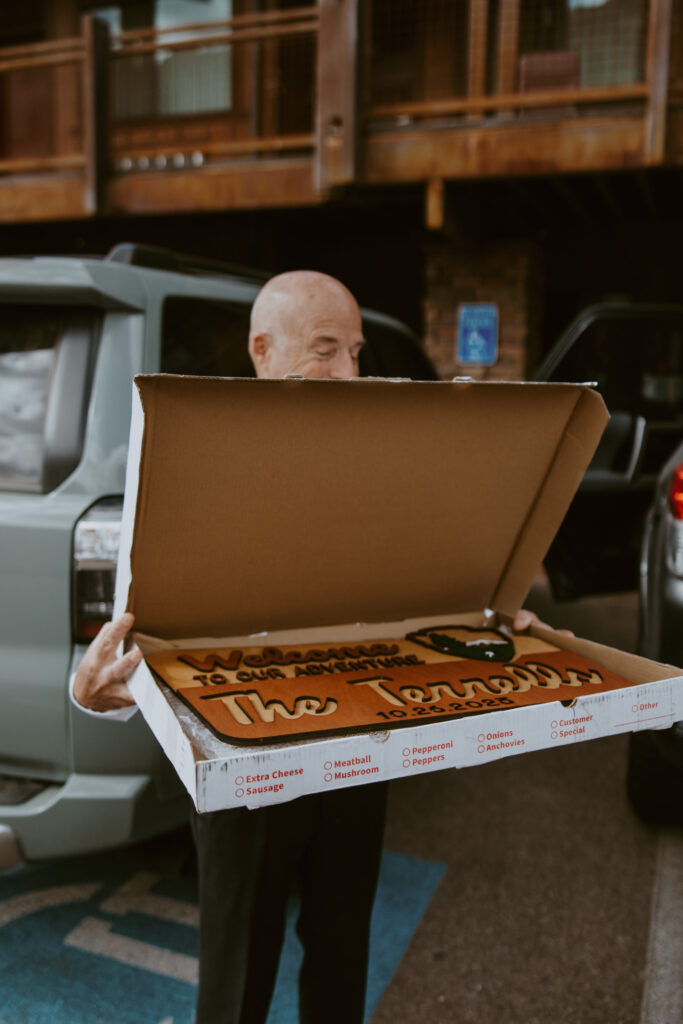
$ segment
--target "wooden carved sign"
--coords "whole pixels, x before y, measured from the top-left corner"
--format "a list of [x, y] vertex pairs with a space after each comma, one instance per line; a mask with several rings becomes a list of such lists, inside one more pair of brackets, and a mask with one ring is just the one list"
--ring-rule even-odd
[[382, 639], [351, 643], [207, 649], [168, 650], [151, 654], [145, 659], [155, 675], [180, 696], [218, 737], [234, 744], [254, 744], [391, 728], [552, 701], [572, 701], [577, 697], [631, 685], [625, 679], [579, 655], [565, 651], [538, 638], [452, 624], [439, 624], [408, 633], [404, 639]]

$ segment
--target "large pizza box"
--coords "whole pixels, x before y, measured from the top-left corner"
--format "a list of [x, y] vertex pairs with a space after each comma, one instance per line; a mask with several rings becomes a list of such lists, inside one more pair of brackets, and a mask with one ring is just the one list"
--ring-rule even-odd
[[114, 613], [135, 614], [135, 640], [145, 655], [128, 686], [199, 811], [276, 803], [309, 793], [451, 767], [463, 767], [529, 751], [644, 728], [666, 727], [683, 716], [683, 682], [679, 670], [540, 627], [518, 637], [510, 628], [596, 447], [608, 416], [600, 396], [582, 384], [216, 379], [154, 375], [136, 377]]

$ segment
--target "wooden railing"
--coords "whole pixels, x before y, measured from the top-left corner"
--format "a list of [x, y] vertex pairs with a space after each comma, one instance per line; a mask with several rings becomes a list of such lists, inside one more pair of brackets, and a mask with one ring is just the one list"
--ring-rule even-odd
[[[527, 121], [538, 113], [547, 120], [568, 120], [624, 113], [644, 119], [643, 164], [664, 160], [667, 105], [681, 97], [683, 66], [669, 74], [672, 9], [683, 0], [642, 0], [643, 31], [628, 74], [596, 82], [585, 75], [585, 55], [559, 40], [556, 52], [529, 51], [529, 31], [522, 19], [534, 5], [516, 0], [469, 0], [468, 18], [441, 25], [438, 18], [454, 18], [455, 5], [425, 2], [398, 5], [389, 0], [318, 0], [318, 4], [166, 29], [141, 29], [110, 36], [106, 24], [92, 15], [83, 16], [81, 36], [0, 50], [0, 82], [7, 116], [0, 137], [0, 176], [80, 176], [84, 182], [86, 211], [105, 207], [108, 188], [127, 176], [209, 166], [243, 168], [307, 159], [319, 196], [329, 188], [363, 179], [363, 163], [358, 148], [388, 129], [394, 138], [426, 128], [455, 126], [458, 130]], [[408, 32], [398, 24], [408, 11], [413, 19]], [[454, 66], [453, 46], [462, 60]], [[414, 64], [406, 68], [404, 52]]]
[[[112, 38], [110, 53], [112, 100], [112, 154], [119, 170], [144, 169], [148, 166], [182, 166], [181, 160], [204, 162], [218, 159], [312, 151], [316, 143], [314, 130], [316, 41], [319, 25], [319, 9], [308, 7], [238, 16], [225, 21], [187, 25], [177, 28], [128, 31]], [[213, 59], [216, 71], [192, 109], [181, 94]], [[164, 101], [164, 90], [181, 93], [170, 101]]]
[[622, 103], [646, 99], [665, 61], [666, 25], [670, 29], [672, 0], [636, 0], [627, 7], [614, 0], [598, 7], [573, 8], [564, 12], [565, 24], [550, 30], [544, 25], [546, 6], [514, 0], [501, 0], [494, 6], [487, 0], [469, 0], [465, 19], [455, 5], [411, 5], [395, 8], [389, 0], [375, 0], [372, 17], [366, 25], [366, 121], [478, 115], [564, 108], [592, 105]]
[[[5, 150], [10, 149], [10, 155], [0, 154], [0, 173], [20, 173], [85, 168], [85, 155], [81, 144], [68, 152], [22, 153], [21, 141], [12, 146], [13, 138], [22, 130], [30, 131], [37, 148], [59, 149], [51, 135], [55, 119], [53, 85], [62, 71], [69, 69], [82, 78], [86, 72], [86, 44], [83, 36], [51, 42], [0, 49], [0, 80], [6, 91], [5, 101], [6, 119]], [[32, 121], [31, 115], [36, 115], [47, 96], [48, 104], [42, 111], [49, 126], [48, 134], [39, 136], [41, 125]], [[22, 93], [21, 101], [12, 103], [13, 91]], [[79, 134], [82, 134], [82, 111], [78, 111]], [[86, 91], [84, 82], [80, 91]]]

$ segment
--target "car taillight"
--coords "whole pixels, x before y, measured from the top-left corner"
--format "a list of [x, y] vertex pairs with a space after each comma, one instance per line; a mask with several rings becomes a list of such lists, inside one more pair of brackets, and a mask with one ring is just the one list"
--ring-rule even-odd
[[72, 624], [74, 641], [78, 643], [88, 643], [98, 632], [102, 624], [111, 618], [113, 606], [115, 574], [120, 535], [122, 498], [103, 499], [88, 510], [77, 523], [74, 531], [72, 599], [73, 603]]
[[673, 471], [670, 478], [669, 495], [669, 507], [672, 515], [679, 520], [683, 520], [683, 464], [679, 464]]

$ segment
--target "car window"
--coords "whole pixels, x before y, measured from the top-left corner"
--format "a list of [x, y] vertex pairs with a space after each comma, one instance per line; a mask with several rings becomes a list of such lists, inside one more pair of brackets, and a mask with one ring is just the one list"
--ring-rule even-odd
[[[161, 372], [196, 375], [254, 377], [254, 371], [247, 349], [250, 307], [246, 304], [179, 297], [168, 297], [163, 306]], [[360, 354], [360, 376], [409, 377], [418, 380], [436, 380], [439, 376], [414, 335], [405, 327], [368, 314], [364, 316], [363, 329], [367, 343]]]
[[683, 410], [683, 322], [677, 318], [598, 319], [589, 325], [551, 375], [553, 380], [572, 382], [596, 382], [610, 411], [623, 410], [650, 418], [677, 415]]
[[0, 319], [0, 487], [38, 489], [41, 485], [44, 443], [44, 430], [50, 384], [55, 362], [57, 343], [62, 334], [66, 311], [62, 309], [13, 305], [4, 305]]
[[173, 296], [165, 300], [162, 312], [161, 372], [187, 375], [253, 377], [254, 371], [247, 349], [250, 308], [249, 304]]

